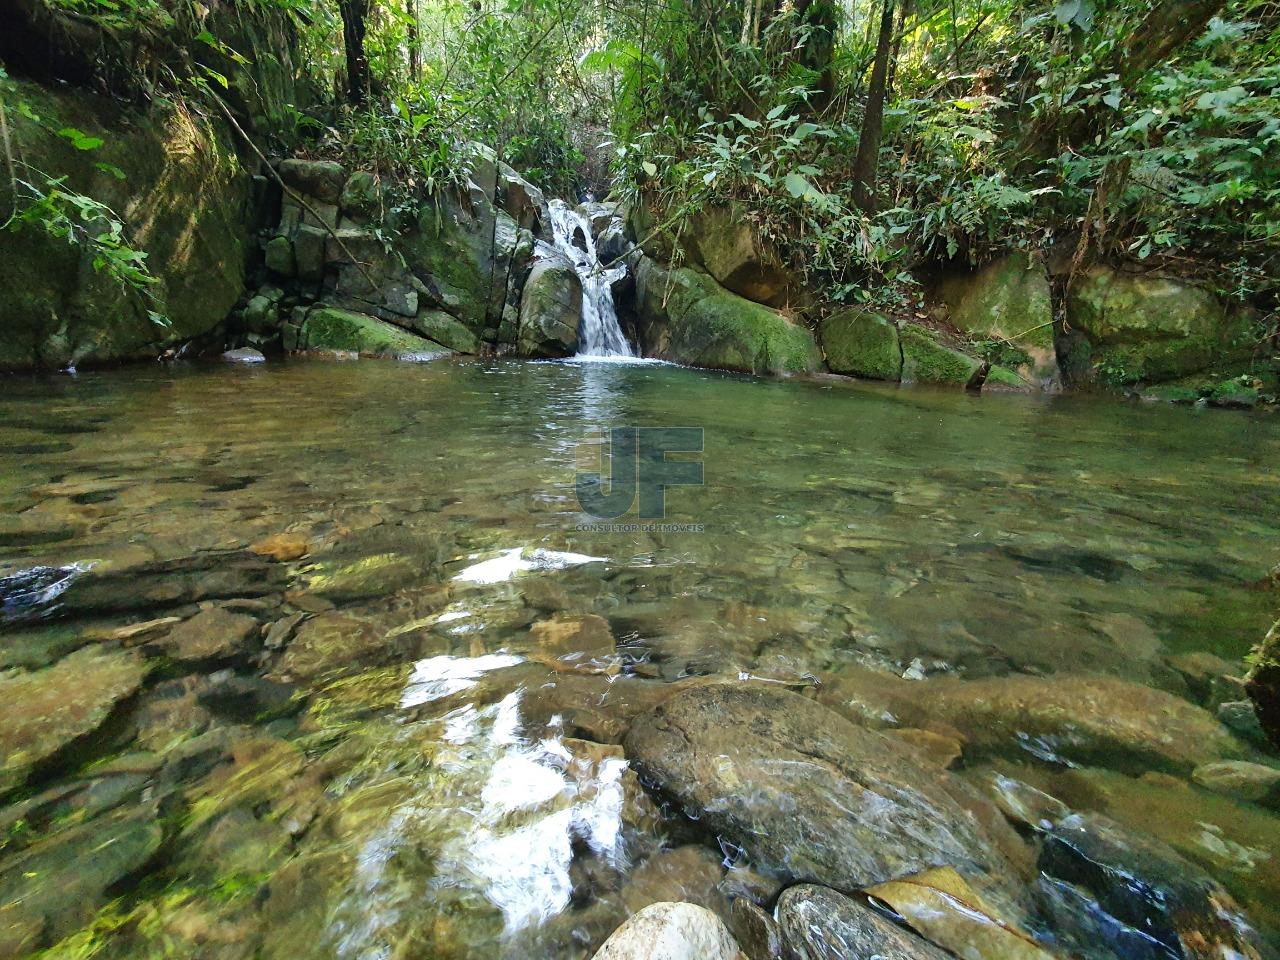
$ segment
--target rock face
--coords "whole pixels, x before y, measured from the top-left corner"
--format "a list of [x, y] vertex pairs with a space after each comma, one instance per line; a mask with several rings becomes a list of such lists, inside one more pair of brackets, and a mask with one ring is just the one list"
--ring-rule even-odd
[[945, 960], [949, 955], [862, 905], [826, 887], [805, 884], [789, 888], [780, 897], [777, 914], [785, 943], [800, 960]]
[[1187, 772], [1200, 764], [1240, 754], [1242, 747], [1216, 719], [1203, 709], [1164, 691], [1103, 676], [1058, 676], [1047, 678], [1022, 675], [974, 681], [937, 680], [919, 684], [909, 701], [898, 705], [916, 716], [952, 725], [966, 737], [966, 753], [1027, 749], [1082, 762], [1101, 761], [1108, 765], [1123, 762]]
[[898, 381], [902, 373], [903, 357], [896, 324], [874, 312], [861, 309], [851, 309], [834, 314], [822, 322], [822, 341], [828, 367], [832, 372], [879, 380]]
[[642, 773], [684, 806], [704, 826], [745, 849], [752, 863], [789, 881], [822, 883], [846, 891], [948, 863], [980, 874], [987, 865], [1005, 866], [973, 816], [945, 791], [946, 774], [916, 765], [916, 755], [879, 733], [854, 726], [817, 703], [784, 690], [733, 684], [713, 684], [681, 692], [635, 722], [625, 741], [627, 755]]
[[955, 327], [975, 341], [1000, 341], [1013, 338], [1009, 346], [1000, 348], [1002, 354], [1020, 352], [1021, 356], [1000, 359], [1006, 365], [1012, 360], [1019, 373], [1041, 389], [1054, 390], [1061, 386], [1061, 378], [1056, 355], [1051, 294], [1046, 271], [1021, 253], [1014, 253], [999, 259], [975, 272], [947, 276], [936, 286], [935, 295], [944, 307], [948, 319]]
[[1215, 366], [1249, 359], [1255, 338], [1249, 336], [1254, 319], [1248, 312], [1226, 304], [1207, 291], [1165, 278], [1125, 274], [1106, 267], [1093, 267], [1077, 280], [1068, 293], [1068, 324], [1086, 333], [1092, 368], [1102, 382], [1118, 386], [1137, 382], [1171, 380]]
[[[126, 290], [92, 267], [92, 251], [47, 235], [35, 224], [18, 231], [0, 231], [0, 369], [49, 368], [155, 357], [164, 349], [209, 332], [222, 322], [242, 292], [250, 181], [232, 150], [228, 133], [160, 99], [140, 113], [115, 101], [72, 90], [53, 90], [11, 79], [0, 82], [6, 102], [24, 104], [43, 121], [32, 122], [15, 109], [9, 109], [12, 147], [47, 177], [67, 177], [68, 186], [110, 206], [125, 224], [129, 242], [148, 255], [147, 263], [157, 280], [148, 299]], [[81, 150], [55, 131], [72, 127], [103, 142], [97, 149]], [[9, 181], [0, 182], [0, 205], [10, 208]], [[168, 317], [166, 325], [151, 319], [149, 309]], [[126, 179], [116, 179], [110, 168], [122, 169]]]
[[50, 667], [29, 673], [12, 673], [0, 676], [0, 703], [4, 703], [5, 721], [0, 726], [0, 795], [22, 784], [32, 769], [78, 739], [98, 729], [110, 715], [115, 705], [138, 691], [146, 672], [142, 662], [131, 653], [89, 647], [73, 652]]
[[594, 956], [594, 960], [735, 960], [740, 952], [726, 925], [713, 912], [693, 904], [664, 902], [652, 904], [631, 917], [611, 935]]
[[689, 223], [687, 247], [690, 258], [727, 290], [753, 302], [783, 308], [791, 301], [802, 299], [802, 287], [784, 266], [776, 249], [761, 236], [740, 204], [704, 208]]
[[538, 244], [538, 257], [525, 282], [520, 305], [518, 347], [522, 355], [538, 357], [557, 357], [571, 355], [576, 352], [582, 315], [582, 286], [578, 276], [567, 257], [545, 244]]
[[668, 269], [649, 257], [635, 257], [637, 311], [640, 337], [644, 354], [693, 365], [752, 373], [810, 372], [821, 367], [821, 357], [809, 330], [786, 319], [781, 313], [727, 291], [711, 277], [688, 268]]

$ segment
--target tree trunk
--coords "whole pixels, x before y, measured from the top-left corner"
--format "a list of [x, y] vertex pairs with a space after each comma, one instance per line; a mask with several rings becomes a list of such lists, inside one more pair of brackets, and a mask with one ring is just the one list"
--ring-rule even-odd
[[876, 183], [878, 159], [882, 136], [884, 107], [887, 98], [889, 63], [894, 33], [894, 0], [883, 0], [883, 7], [865, 114], [854, 166], [852, 189], [855, 202], [865, 213], [872, 214], [876, 208]]
[[1210, 19], [1221, 12], [1226, 5], [1225, 0], [1161, 0], [1151, 10], [1141, 24], [1131, 34], [1127, 43], [1117, 49], [1112, 58], [1111, 69], [1120, 74], [1126, 86], [1139, 78], [1142, 74], [1167, 60], [1184, 44], [1200, 36], [1206, 29]]
[[340, 0], [347, 75], [348, 97], [350, 103], [359, 106], [367, 102], [370, 90], [370, 70], [364, 47], [369, 0]]
[[419, 37], [418, 5], [417, 0], [406, 0], [406, 13], [408, 20], [407, 40], [408, 50], [409, 72], [410, 79], [416, 82], [419, 78], [421, 66], [421, 53]]

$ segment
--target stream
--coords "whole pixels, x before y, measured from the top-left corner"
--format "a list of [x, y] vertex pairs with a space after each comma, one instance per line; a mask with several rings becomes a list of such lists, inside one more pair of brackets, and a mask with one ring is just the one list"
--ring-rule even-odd
[[[1107, 849], [1157, 886], [1223, 891], [1257, 932], [1255, 957], [1280, 944], [1280, 818], [1271, 796], [1224, 792], [1206, 770], [1225, 760], [1275, 765], [1240, 712], [1239, 661], [1274, 621], [1275, 596], [1260, 588], [1280, 539], [1280, 423], [1275, 417], [1130, 404], [1098, 398], [973, 395], [829, 381], [767, 381], [667, 365], [450, 360], [421, 364], [292, 359], [249, 367], [184, 365], [6, 381], [0, 407], [0, 851], [0, 957], [135, 958], [587, 958], [629, 914], [654, 901], [693, 900], [729, 918], [734, 895], [771, 905], [781, 887], [807, 878], [858, 889], [911, 870], [919, 838], [886, 836], [848, 852], [832, 811], [892, 776], [958, 797], [952, 863], [1007, 922], [1029, 931], [1051, 957], [1229, 956], [1172, 945], [1191, 921], [1180, 915], [1171, 934], [1094, 876], [1058, 869], [1071, 830], [1105, 816]], [[701, 451], [666, 455], [702, 464], [660, 492], [661, 516], [587, 514], [578, 476], [600, 471], [614, 427], [700, 429]], [[1010, 780], [1052, 796], [1072, 811], [1009, 826]], [[692, 769], [663, 744], [655, 708], [705, 752]], [[584, 325], [584, 353], [630, 353], [600, 330]], [[822, 793], [813, 785], [834, 770], [862, 786]], [[678, 715], [667, 696], [701, 697], [712, 680], [725, 685]], [[1124, 927], [1089, 928], [1102, 904]], [[614, 481], [630, 469], [615, 436]]]

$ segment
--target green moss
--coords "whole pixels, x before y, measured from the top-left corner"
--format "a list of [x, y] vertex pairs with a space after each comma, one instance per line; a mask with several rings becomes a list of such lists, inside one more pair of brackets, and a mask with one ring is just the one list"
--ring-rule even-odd
[[986, 382], [989, 384], [1006, 386], [1021, 389], [1026, 389], [1028, 384], [1018, 373], [1005, 367], [999, 366], [993, 366], [990, 370]]
[[909, 324], [899, 332], [903, 353], [903, 380], [919, 382], [966, 385], [981, 366], [981, 361], [939, 344], [928, 331], [916, 325]]
[[342, 350], [380, 356], [395, 356], [404, 354], [441, 352], [442, 348], [437, 344], [374, 317], [330, 307], [312, 309], [303, 325], [301, 339], [307, 350]]
[[[665, 352], [670, 359], [699, 366], [753, 373], [808, 372], [819, 368], [821, 357], [812, 336], [807, 329], [790, 322], [778, 312], [724, 290], [710, 277], [687, 268], [672, 270], [656, 270], [655, 278], [660, 279], [662, 289], [645, 291], [645, 299], [664, 298], [670, 341]], [[655, 302], [649, 309], [660, 309]]]
[[822, 337], [828, 366], [833, 372], [896, 382], [902, 373], [902, 355], [897, 327], [889, 320], [873, 312], [860, 309], [853, 309], [834, 314], [822, 323]]

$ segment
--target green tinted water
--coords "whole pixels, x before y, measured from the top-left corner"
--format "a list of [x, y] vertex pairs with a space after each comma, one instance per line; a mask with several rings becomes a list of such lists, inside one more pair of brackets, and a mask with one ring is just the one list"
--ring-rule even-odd
[[[105, 703], [106, 722], [35, 762], [7, 757], [15, 778], [0, 813], [0, 958], [54, 945], [57, 956], [393, 957], [586, 956], [637, 903], [694, 896], [724, 873], [713, 855], [662, 870], [659, 849], [715, 844], [682, 818], [647, 801], [616, 748], [600, 747], [664, 686], [692, 676], [767, 677], [800, 687], [855, 666], [917, 680], [1100, 672], [1196, 699], [1176, 656], [1203, 650], [1236, 662], [1270, 625], [1275, 597], [1253, 587], [1275, 561], [1280, 528], [1280, 425], [1275, 418], [1061, 397], [982, 396], [825, 383], [766, 382], [671, 367], [516, 363], [428, 364], [294, 362], [246, 369], [139, 369], [47, 381], [5, 381], [0, 405], [0, 576], [80, 564], [67, 593], [11, 601], [0, 641], [0, 665], [24, 677], [85, 646], [146, 664], [140, 689]], [[1116, 818], [1184, 824], [1187, 835], [1163, 837], [1227, 884], [1263, 927], [1274, 927], [1280, 823], [1272, 813], [1117, 763], [1118, 773], [1078, 771], [1095, 803]], [[664, 529], [583, 529], [574, 475], [599, 460], [601, 432], [618, 425], [702, 427], [705, 485], [669, 489]], [[235, 651], [183, 660], [166, 640], [167, 623], [127, 637], [118, 628], [226, 602], [263, 626], [303, 613], [295, 638], [263, 652], [257, 632]], [[243, 548], [285, 530], [305, 537], [309, 555], [286, 565], [258, 560]], [[1003, 762], [1055, 777], [1065, 766], [1011, 743]], [[228, 670], [257, 684], [228, 694]], [[124, 853], [103, 867], [102, 845]]]

